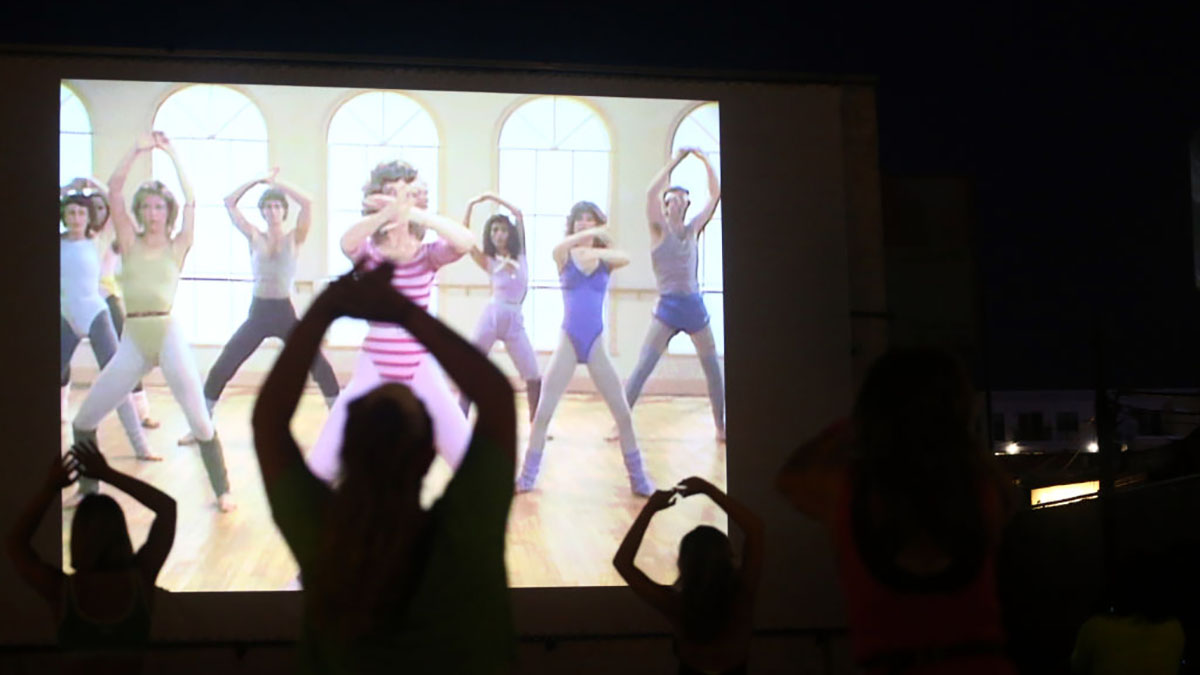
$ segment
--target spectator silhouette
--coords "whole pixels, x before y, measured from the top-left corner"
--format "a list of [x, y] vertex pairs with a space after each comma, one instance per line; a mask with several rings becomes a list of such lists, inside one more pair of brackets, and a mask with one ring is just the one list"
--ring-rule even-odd
[[[314, 302], [294, 330], [262, 388], [253, 415], [254, 442], [274, 519], [298, 562], [305, 585], [301, 662], [310, 672], [412, 672], [485, 673], [508, 672], [513, 658], [513, 629], [503, 556], [506, 519], [512, 496], [516, 431], [513, 391], [504, 375], [475, 347], [392, 288], [393, 266], [384, 264], [369, 273], [360, 269], [333, 282]], [[435, 456], [432, 424], [421, 401], [405, 385], [383, 384], [350, 404], [341, 451], [342, 471], [333, 488], [312, 475], [288, 427], [327, 326], [341, 316], [400, 324], [425, 346], [478, 409], [476, 425], [464, 459], [443, 494], [427, 512], [418, 501], [423, 478]]]
[[859, 392], [851, 421], [835, 423], [795, 451], [778, 475], [777, 486], [796, 508], [830, 527], [840, 581], [845, 596], [854, 658], [869, 673], [1013, 673], [1004, 653], [1004, 637], [995, 584], [995, 557], [1008, 504], [1008, 488], [977, 434], [972, 390], [958, 361], [940, 350], [913, 348], [888, 352], [872, 366]]
[[[672, 626], [681, 674], [704, 673], [726, 673], [733, 675], [745, 673], [753, 624], [753, 608], [763, 562], [764, 538], [762, 521], [744, 506], [702, 478], [690, 476], [671, 490], [658, 490], [650, 497], [623, 540], [614, 558], [614, 566], [636, 594], [665, 617]], [[673, 586], [659, 585], [637, 568], [634, 561], [650, 521], [656, 513], [670, 507], [676, 500], [696, 494], [706, 495], [731, 516], [745, 534], [740, 565], [736, 565], [730, 541], [723, 532], [710, 526], [698, 526], [684, 536], [680, 544], [678, 563], [679, 577]]]
[[[176, 523], [176, 502], [168, 495], [142, 481], [112, 469], [92, 442], [74, 444], [67, 455], [55, 461], [32, 501], [24, 508], [8, 538], [8, 551], [20, 576], [47, 602], [55, 616], [60, 647], [93, 653], [91, 658], [69, 659], [88, 672], [133, 672], [140, 668], [141, 652], [148, 643], [156, 579], [173, 545]], [[40, 559], [31, 546], [32, 536], [52, 501], [81, 475], [116, 487], [153, 511], [155, 517], [144, 544], [134, 553], [123, 511], [114, 499], [104, 494], [89, 494], [80, 501], [72, 521], [70, 551], [74, 574], [69, 575]]]

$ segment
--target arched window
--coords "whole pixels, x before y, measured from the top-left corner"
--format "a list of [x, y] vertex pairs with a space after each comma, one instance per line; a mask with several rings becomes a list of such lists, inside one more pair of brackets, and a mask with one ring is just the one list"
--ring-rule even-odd
[[92, 176], [94, 172], [92, 150], [93, 143], [90, 117], [84, 105], [75, 92], [64, 84], [60, 85], [59, 185], [66, 185], [75, 177]]
[[[332, 277], [351, 270], [351, 264], [341, 251], [340, 240], [345, 231], [362, 216], [362, 188], [374, 167], [383, 161], [400, 160], [410, 163], [429, 187], [429, 209], [437, 211], [440, 141], [436, 125], [426, 109], [412, 98], [398, 93], [376, 91], [357, 95], [341, 105], [331, 119], [327, 136], [328, 161], [327, 200], [329, 211], [327, 234], [327, 273]], [[365, 322], [340, 320], [331, 327], [327, 337], [332, 344], [352, 345], [361, 342], [366, 330]], [[430, 299], [430, 311], [437, 314], [437, 282]], [[426, 236], [437, 237], [431, 232]]]
[[552, 257], [552, 249], [565, 235], [565, 221], [572, 205], [583, 200], [594, 202], [607, 213], [610, 199], [610, 137], [605, 123], [592, 108], [571, 97], [539, 97], [521, 105], [505, 120], [499, 138], [499, 190], [501, 195], [525, 212], [527, 255], [530, 272], [530, 291], [523, 308], [535, 349], [550, 350], [557, 346], [563, 311], [558, 272]]
[[[247, 96], [229, 87], [216, 85], [190, 85], [170, 95], [156, 112], [153, 128], [166, 134], [174, 145], [196, 195], [195, 240], [185, 263], [173, 313], [195, 343], [223, 345], [245, 318], [253, 292], [248, 243], [230, 221], [223, 200], [238, 185], [265, 174], [269, 167], [266, 123], [259, 109]], [[160, 149], [152, 152], [152, 177], [165, 183], [178, 200], [184, 197], [170, 159]], [[253, 223], [259, 216], [256, 210], [245, 206], [254, 203], [264, 186], [257, 186], [242, 201], [243, 211]], [[135, 186], [129, 188], [126, 197], [131, 198]]]
[[[722, 233], [722, 209], [719, 203], [712, 218], [703, 231], [699, 243], [698, 279], [701, 293], [709, 314], [718, 353], [724, 354], [724, 336]], [[708, 102], [697, 107], [682, 120], [673, 135], [671, 153], [682, 147], [697, 147], [707, 155], [719, 178], [720, 174], [720, 148], [719, 105], [715, 102]], [[671, 185], [680, 185], [689, 190], [692, 209], [702, 208], [709, 198], [706, 172], [702, 162], [690, 155], [672, 172]], [[685, 339], [672, 339], [668, 352], [681, 354], [696, 353], [692, 341]], [[686, 215], [691, 216], [696, 213], [693, 209]]]

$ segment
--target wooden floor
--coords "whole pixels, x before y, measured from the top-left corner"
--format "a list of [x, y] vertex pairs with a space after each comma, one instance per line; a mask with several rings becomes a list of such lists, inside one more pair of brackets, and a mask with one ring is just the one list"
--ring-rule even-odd
[[[174, 547], [159, 578], [159, 585], [171, 591], [226, 591], [283, 589], [296, 578], [297, 568], [271, 518], [251, 442], [249, 423], [255, 390], [230, 386], [216, 410], [216, 424], [223, 443], [230, 480], [240, 508], [229, 514], [219, 513], [196, 446], [177, 447], [176, 440], [188, 430], [182, 413], [165, 388], [148, 388], [154, 415], [162, 426], [148, 433], [149, 444], [167, 459], [161, 463], [136, 461], [115, 415], [108, 416], [99, 429], [100, 446], [113, 466], [171, 493], [178, 503], [178, 526]], [[618, 443], [603, 439], [614, 427], [604, 402], [594, 395], [568, 395], [559, 406], [551, 426], [537, 490], [514, 497], [509, 523], [506, 554], [511, 587], [621, 585], [610, 562], [617, 546], [645, 500], [630, 493]], [[725, 445], [716, 441], [707, 397], [642, 397], [633, 413], [648, 473], [662, 488], [697, 474], [725, 488]], [[697, 524], [710, 524], [726, 530], [725, 515], [704, 497], [693, 497], [659, 514], [651, 524], [637, 562], [651, 577], [666, 584], [674, 581], [676, 553], [680, 537]], [[315, 440], [326, 415], [324, 402], [316, 389], [304, 395], [292, 429], [303, 447]], [[101, 490], [117, 498], [126, 513], [135, 547], [143, 541], [152, 516], [148, 509], [107, 485]], [[428, 475], [424, 497], [427, 504], [440, 493], [451, 475], [440, 459]], [[63, 561], [69, 570], [70, 510], [64, 508]], [[82, 401], [87, 389], [71, 391], [71, 415]], [[519, 453], [523, 454], [529, 425], [521, 424]], [[517, 412], [523, 421], [528, 415], [520, 394]], [[68, 425], [64, 425], [64, 450], [69, 442]]]

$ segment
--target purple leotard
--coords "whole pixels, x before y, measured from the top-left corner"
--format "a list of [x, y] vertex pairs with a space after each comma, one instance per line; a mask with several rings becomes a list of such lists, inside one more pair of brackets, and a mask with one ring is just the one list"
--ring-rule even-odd
[[583, 273], [575, 263], [573, 258], [568, 254], [568, 260], [560, 275], [564, 305], [564, 318], [562, 326], [575, 350], [578, 363], [586, 363], [592, 346], [603, 330], [603, 316], [604, 304], [610, 272], [608, 267], [602, 260], [590, 275]]
[[513, 261], [517, 264], [503, 264], [494, 257], [488, 259], [488, 266], [491, 277], [493, 293], [492, 300], [481, 315], [475, 331], [474, 344], [486, 354], [498, 339], [504, 343], [511, 358], [524, 381], [539, 379], [536, 356], [525, 329], [522, 310], [522, 303], [527, 291], [528, 270], [525, 255], [520, 255]]
[[525, 297], [528, 285], [528, 269], [525, 256], [522, 254], [513, 259], [513, 264], [503, 263], [495, 257], [488, 258], [488, 270], [490, 274], [493, 294], [493, 299], [507, 303], [520, 305]]

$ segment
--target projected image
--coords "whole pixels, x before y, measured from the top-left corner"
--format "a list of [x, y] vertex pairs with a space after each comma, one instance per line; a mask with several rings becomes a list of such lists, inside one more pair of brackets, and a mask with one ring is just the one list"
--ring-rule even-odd
[[[612, 555], [649, 494], [695, 474], [724, 489], [726, 483], [723, 288], [719, 105], [714, 101], [276, 86], [68, 80], [60, 88], [60, 247], [63, 447], [92, 438], [112, 465], [169, 493], [178, 503], [178, 534], [158, 582], [172, 592], [296, 589], [298, 568], [273, 522], [252, 443], [250, 418], [260, 386], [301, 313], [328, 284], [363, 260], [394, 262], [393, 286], [478, 346], [508, 375], [516, 393], [519, 422], [518, 461], [507, 539], [508, 573], [513, 587], [621, 585]], [[341, 318], [328, 330], [291, 428], [314, 475], [337, 486], [347, 405], [384, 382], [410, 386], [430, 414], [437, 458], [424, 483], [422, 503], [432, 504], [450, 481], [470, 439], [474, 408], [423, 346], [400, 327]], [[678, 541], [697, 521], [725, 528], [725, 516], [713, 503], [687, 499], [650, 528], [637, 564], [657, 581], [673, 582]], [[145, 535], [154, 514], [112, 487], [85, 480], [64, 495], [63, 557], [70, 568], [69, 527], [76, 503], [89, 492], [109, 493], [123, 506], [135, 542]], [[430, 215], [419, 223], [396, 218], [402, 201]]]

